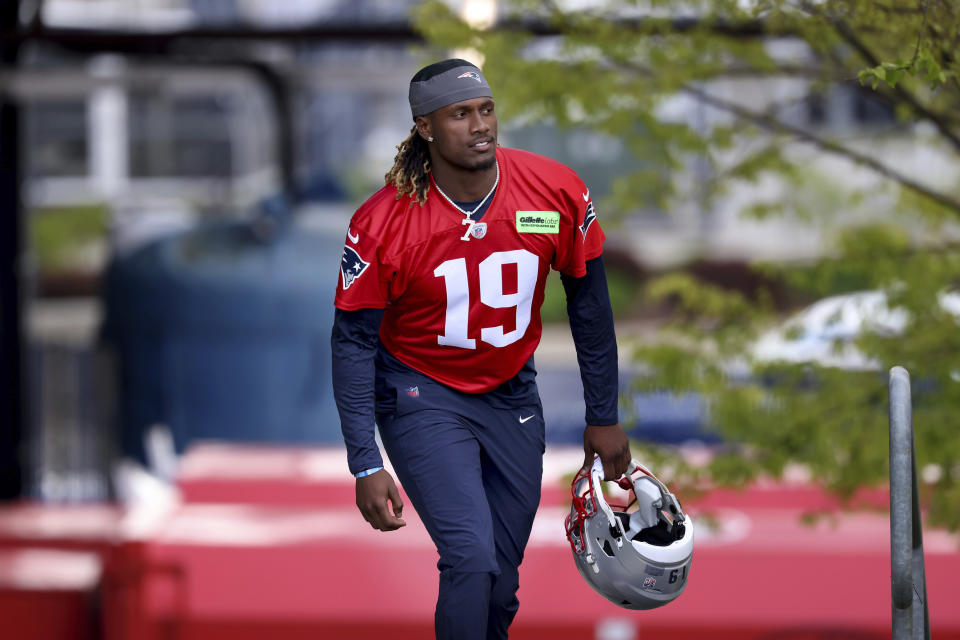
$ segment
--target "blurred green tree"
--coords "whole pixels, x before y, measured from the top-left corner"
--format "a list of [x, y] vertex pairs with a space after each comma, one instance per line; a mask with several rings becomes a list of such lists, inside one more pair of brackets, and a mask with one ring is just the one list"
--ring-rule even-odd
[[[884, 289], [890, 304], [909, 311], [904, 332], [864, 331], [855, 346], [878, 364], [875, 368], [848, 370], [820, 365], [757, 361], [751, 348], [758, 334], [777, 320], [769, 294], [761, 289], [751, 296], [711, 286], [681, 272], [664, 273], [645, 287], [650, 302], [669, 303], [670, 317], [656, 342], [637, 343], [635, 357], [645, 365], [640, 388], [698, 392], [708, 401], [711, 424], [726, 441], [707, 465], [689, 466], [668, 450], [643, 446], [644, 455], [671, 469], [673, 481], [684, 485], [741, 484], [759, 476], [781, 477], [790, 467], [808, 471], [812, 479], [852, 502], [859, 488], [880, 485], [888, 478], [886, 369], [900, 363], [914, 377], [914, 423], [924, 494], [933, 524], [960, 529], [960, 338], [956, 318], [938, 303], [939, 294], [958, 285], [960, 253], [956, 251], [960, 201], [956, 170], [960, 153], [960, 89], [957, 59], [960, 13], [953, 3], [897, 0], [720, 0], [673, 3], [666, 0], [572, 3], [549, 0], [507, 0], [498, 25], [485, 30], [468, 25], [442, 1], [424, 2], [413, 18], [431, 46], [443, 51], [473, 49], [497, 92], [498, 110], [505, 118], [589, 128], [620, 142], [638, 163], [613, 185], [602, 210], [627, 213], [653, 209], [671, 212], [692, 201], [704, 216], [734, 192], [741, 217], [787, 216], [819, 230], [824, 243], [823, 256], [803, 265], [757, 264], [756, 268], [785, 279], [791, 287], [818, 296], [859, 289]], [[853, 98], [854, 118], [838, 123], [829, 122], [829, 103], [840, 91]], [[710, 110], [711, 118], [688, 118], [675, 106], [682, 99]], [[924, 163], [910, 160], [922, 151]]]

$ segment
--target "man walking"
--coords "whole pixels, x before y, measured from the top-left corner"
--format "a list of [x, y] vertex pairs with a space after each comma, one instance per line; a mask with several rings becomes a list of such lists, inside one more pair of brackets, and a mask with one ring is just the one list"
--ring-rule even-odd
[[624, 474], [631, 458], [627, 437], [618, 423], [616, 341], [601, 254], [604, 239], [588, 189], [572, 170], [547, 158], [519, 150], [498, 147], [493, 95], [480, 69], [465, 60], [450, 59], [423, 68], [411, 79], [409, 95], [414, 127], [399, 149], [384, 186], [361, 206], [350, 221], [341, 263], [332, 340], [334, 389], [360, 513], [376, 530], [391, 531], [403, 526], [401, 498], [391, 475], [383, 468], [374, 433], [375, 421], [394, 470], [438, 549], [440, 580], [435, 622], [437, 639], [504, 638], [517, 611], [518, 572], [540, 497], [544, 427], [533, 356], [540, 339], [545, 280], [551, 267], [561, 273], [585, 394], [584, 467], [589, 467], [598, 454], [609, 480]]

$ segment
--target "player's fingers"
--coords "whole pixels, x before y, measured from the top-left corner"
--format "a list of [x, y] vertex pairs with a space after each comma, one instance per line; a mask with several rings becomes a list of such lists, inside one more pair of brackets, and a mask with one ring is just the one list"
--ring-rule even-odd
[[381, 515], [378, 509], [372, 508], [368, 515], [369, 516], [368, 521], [370, 523], [371, 527], [377, 530], [382, 530], [383, 524], [383, 520]]
[[386, 508], [386, 499], [381, 502], [373, 502], [358, 504], [358, 507], [364, 520], [370, 524], [373, 529], [382, 530], [386, 522], [383, 516], [390, 514]]
[[388, 507], [385, 500], [378, 514], [378, 524], [377, 528], [382, 531], [392, 531], [398, 529], [406, 524], [403, 520], [392, 513]]
[[[402, 509], [402, 503], [395, 485], [391, 482], [387, 488], [386, 495], [381, 496], [373, 506], [371, 524], [374, 528], [383, 531], [390, 531], [398, 529], [406, 524], [399, 516], [399, 514], [395, 515], [396, 505], [400, 505], [400, 509]], [[394, 509], [392, 512], [388, 503], [393, 503]]]
[[618, 458], [617, 466], [615, 470], [617, 478], [626, 474], [628, 470], [632, 456], [628, 446], [627, 445]]
[[618, 463], [617, 459], [611, 457], [603, 461], [604, 480], [609, 481], [618, 479], [621, 474], [616, 473]]
[[397, 488], [395, 484], [388, 489], [388, 498], [393, 507], [393, 513], [396, 518], [401, 518], [404, 504]]
[[585, 473], [589, 472], [590, 468], [592, 467], [594, 456], [592, 452], [586, 452], [585, 454], [583, 463], [581, 467], [580, 472]]
[[603, 458], [604, 479], [610, 481], [615, 481], [622, 477], [626, 472], [628, 468], [630, 460], [630, 454], [628, 449], [625, 454], [622, 450]]
[[592, 466], [596, 453], [593, 448], [592, 444], [589, 443], [585, 435], [583, 447], [584, 451], [584, 459], [581, 468], [581, 472], [589, 472], [589, 470]]

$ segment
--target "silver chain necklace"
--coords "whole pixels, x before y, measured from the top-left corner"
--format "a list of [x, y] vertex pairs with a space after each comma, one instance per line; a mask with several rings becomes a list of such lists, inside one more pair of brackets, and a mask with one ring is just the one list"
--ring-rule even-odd
[[469, 226], [460, 240], [469, 241], [472, 233], [477, 222], [472, 219], [472, 215], [481, 209], [497, 188], [500, 175], [498, 162], [495, 163], [496, 171], [496, 176], [494, 184], [486, 195], [473, 210], [467, 211], [456, 204], [440, 187], [438, 183], [434, 180], [438, 192], [456, 209], [462, 213], [465, 217], [461, 224]]

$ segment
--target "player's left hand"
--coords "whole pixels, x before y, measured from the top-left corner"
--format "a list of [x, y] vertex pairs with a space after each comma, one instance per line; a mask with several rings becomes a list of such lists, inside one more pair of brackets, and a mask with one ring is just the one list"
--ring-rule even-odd
[[629, 446], [629, 441], [627, 435], [619, 424], [605, 426], [587, 425], [583, 437], [585, 457], [581, 471], [588, 472], [594, 461], [594, 454], [599, 455], [604, 471], [604, 480], [610, 481], [619, 479], [627, 471], [632, 457]]

